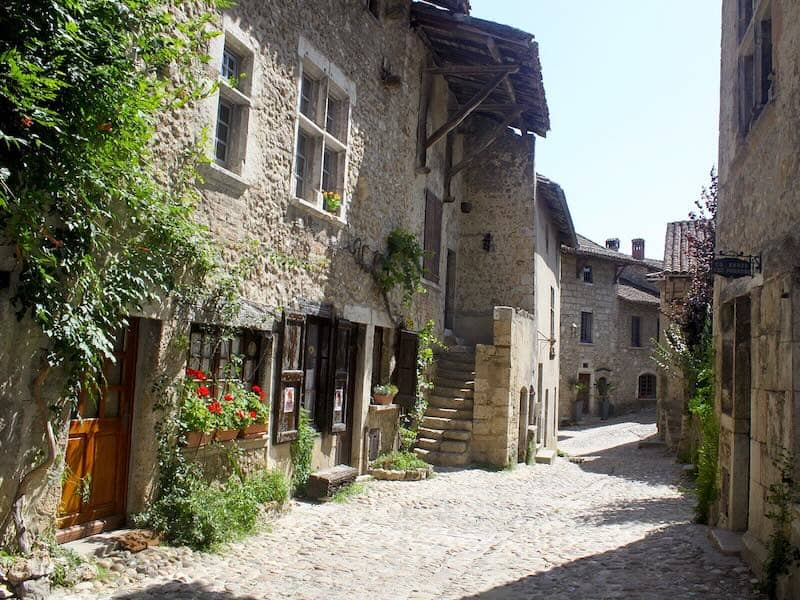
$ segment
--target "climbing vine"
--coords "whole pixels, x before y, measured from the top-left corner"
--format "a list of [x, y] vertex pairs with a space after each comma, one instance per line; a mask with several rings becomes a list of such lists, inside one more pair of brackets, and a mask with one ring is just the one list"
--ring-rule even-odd
[[374, 273], [374, 277], [383, 291], [387, 293], [399, 285], [402, 289], [404, 306], [410, 306], [414, 294], [425, 292], [421, 282], [423, 274], [422, 260], [425, 254], [419, 244], [415, 235], [402, 229], [394, 229], [388, 237], [386, 254], [381, 256], [377, 260], [377, 267]]
[[792, 505], [797, 502], [800, 495], [800, 487], [794, 480], [794, 457], [793, 453], [781, 447], [774, 465], [780, 474], [780, 480], [769, 486], [767, 501], [771, 508], [766, 516], [772, 521], [773, 530], [770, 536], [767, 551], [767, 556], [762, 569], [762, 589], [771, 599], [777, 597], [778, 580], [783, 575], [788, 574], [790, 567], [800, 561], [800, 549], [791, 542]]

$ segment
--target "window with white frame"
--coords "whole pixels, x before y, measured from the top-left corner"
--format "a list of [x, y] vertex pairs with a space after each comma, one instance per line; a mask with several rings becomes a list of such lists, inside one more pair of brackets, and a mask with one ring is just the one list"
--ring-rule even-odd
[[347, 163], [350, 105], [350, 97], [343, 84], [338, 83], [331, 73], [335, 68], [320, 58], [320, 65], [307, 55], [302, 58], [299, 88], [298, 121], [294, 163], [294, 196], [315, 207], [339, 218], [344, 217], [346, 169]]
[[250, 73], [253, 65], [253, 53], [247, 49], [245, 45], [226, 33], [219, 65], [219, 90], [214, 137], [213, 157], [216, 164], [231, 172], [241, 174], [245, 158], [250, 103], [251, 85]]

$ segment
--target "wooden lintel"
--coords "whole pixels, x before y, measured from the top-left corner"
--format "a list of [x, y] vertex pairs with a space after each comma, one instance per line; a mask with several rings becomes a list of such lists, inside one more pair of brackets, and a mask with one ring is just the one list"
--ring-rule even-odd
[[425, 70], [436, 75], [444, 75], [459, 74], [463, 75], [480, 74], [507, 73], [517, 72], [520, 66], [515, 64], [496, 64], [492, 65], [455, 65], [440, 67], [432, 67]]
[[522, 111], [518, 110], [512, 113], [488, 135], [488, 137], [481, 143], [467, 156], [456, 165], [451, 168], [446, 176], [450, 179], [476, 161], [484, 151], [492, 145], [520, 115]]
[[460, 111], [432, 134], [427, 140], [425, 144], [425, 149], [430, 147], [445, 136], [451, 131], [457, 127], [493, 92], [511, 72], [505, 72], [497, 75], [472, 97], [469, 102], [462, 107]]

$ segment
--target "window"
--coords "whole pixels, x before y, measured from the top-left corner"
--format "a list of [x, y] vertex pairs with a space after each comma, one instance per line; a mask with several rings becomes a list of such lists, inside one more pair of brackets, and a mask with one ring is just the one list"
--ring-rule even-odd
[[[345, 211], [345, 188], [349, 130], [350, 94], [346, 90], [352, 87], [333, 65], [315, 51], [305, 47], [305, 42], [301, 40], [301, 51], [302, 55], [298, 107], [298, 129], [295, 152], [294, 179], [294, 192], [296, 197], [317, 208], [342, 219]], [[324, 198], [324, 191], [338, 194], [342, 202], [330, 205]]]
[[638, 316], [631, 316], [631, 347], [641, 347], [641, 318]]
[[582, 270], [582, 276], [583, 282], [588, 283], [593, 283], [593, 273], [591, 265], [585, 265]]
[[215, 129], [213, 154], [215, 164], [230, 172], [241, 174], [244, 165], [247, 142], [247, 131], [249, 119], [250, 97], [250, 80], [247, 71], [252, 70], [253, 58], [252, 52], [247, 51], [245, 46], [226, 33], [219, 64], [219, 89]]
[[581, 343], [593, 343], [592, 328], [593, 316], [592, 312], [581, 312], [581, 317], [580, 340]]
[[193, 324], [190, 333], [190, 344], [187, 364], [189, 368], [201, 370], [216, 382], [237, 381], [250, 385], [256, 383], [261, 352], [261, 334], [251, 330], [241, 330], [225, 335], [219, 327], [197, 324]]
[[439, 283], [440, 267], [442, 217], [442, 202], [430, 191], [426, 189], [425, 210], [424, 239], [424, 247], [425, 255], [423, 259], [423, 269], [425, 278], [435, 283]]
[[[760, 13], [761, 17], [754, 19], [752, 1], [740, 0], [739, 11], [740, 11], [739, 30], [743, 46], [738, 61], [737, 101], [740, 132], [745, 136], [765, 106], [774, 96], [775, 75], [773, 60], [771, 9], [768, 3]], [[752, 21], [753, 36], [743, 36], [749, 30]]]
[[656, 376], [653, 374], [643, 374], [639, 377], [638, 384], [638, 397], [641, 398], [650, 398], [648, 399], [656, 398]]
[[555, 289], [552, 287], [550, 287], [550, 339], [555, 340], [556, 317], [555, 312]]

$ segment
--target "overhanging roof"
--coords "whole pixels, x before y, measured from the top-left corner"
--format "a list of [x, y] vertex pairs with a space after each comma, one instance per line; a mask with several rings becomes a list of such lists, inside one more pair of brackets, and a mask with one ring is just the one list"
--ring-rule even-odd
[[548, 207], [553, 218], [559, 229], [561, 236], [561, 243], [566, 246], [573, 248], [578, 248], [578, 242], [571, 216], [563, 189], [556, 183], [537, 173], [536, 180], [536, 193], [537, 199], [543, 200]]
[[[471, 101], [491, 87], [490, 92], [474, 110], [501, 120], [512, 119], [509, 124], [525, 133], [532, 132], [544, 137], [550, 128], [549, 112], [545, 96], [537, 44], [529, 33], [504, 25], [439, 8], [423, 2], [413, 2], [411, 12], [411, 23], [431, 52], [436, 64], [435, 73], [444, 76], [460, 107], [469, 107]], [[463, 0], [437, 0], [440, 5], [463, 5]]]

